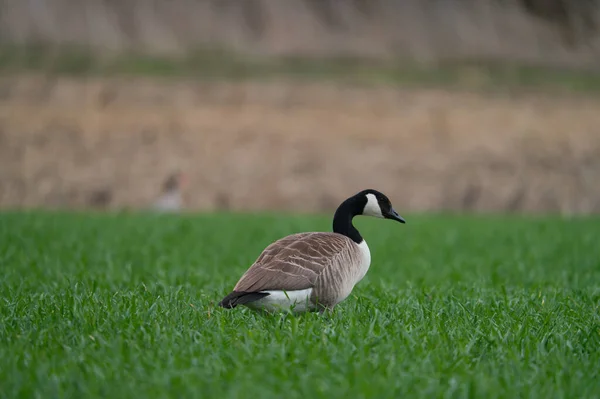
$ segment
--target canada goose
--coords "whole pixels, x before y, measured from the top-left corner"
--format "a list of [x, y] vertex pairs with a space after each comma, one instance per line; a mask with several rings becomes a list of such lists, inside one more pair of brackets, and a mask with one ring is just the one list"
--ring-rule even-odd
[[406, 221], [394, 210], [390, 201], [383, 193], [368, 188], [343, 201], [336, 210], [333, 220], [333, 232], [309, 232], [293, 234], [280, 239], [267, 246], [254, 263], [239, 280], [232, 291], [218, 305], [230, 309], [243, 304], [252, 309], [260, 309], [268, 311], [286, 310], [292, 307], [295, 312], [300, 312], [330, 309], [348, 297], [354, 287], [365, 275], [369, 269], [371, 258], [368, 246], [352, 223], [353, 216], [362, 215], [390, 219], [403, 223]]

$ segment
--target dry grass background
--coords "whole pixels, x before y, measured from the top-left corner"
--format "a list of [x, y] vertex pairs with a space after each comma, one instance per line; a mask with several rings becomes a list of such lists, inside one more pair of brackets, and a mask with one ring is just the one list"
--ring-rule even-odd
[[94, 191], [108, 189], [113, 193], [113, 206], [143, 206], [152, 202], [164, 177], [178, 168], [188, 173], [192, 184], [186, 194], [188, 207], [206, 209], [264, 209], [331, 210], [343, 196], [365, 187], [377, 187], [392, 196], [400, 209], [411, 210], [561, 211], [565, 213], [598, 212], [600, 208], [600, 142], [598, 138], [600, 99], [566, 94], [551, 96], [536, 94], [487, 94], [453, 90], [360, 87], [343, 84], [302, 83], [287, 81], [225, 83], [172, 80], [109, 78], [28, 77], [2, 79], [0, 89], [11, 100], [0, 103], [0, 200], [3, 206], [86, 206]]
[[[0, 78], [0, 205], [4, 207], [87, 207], [96, 191], [112, 192], [112, 208], [150, 205], [164, 179], [177, 168], [188, 173], [192, 184], [185, 194], [188, 207], [199, 209], [248, 209], [331, 210], [343, 196], [366, 187], [378, 188], [389, 194], [402, 210], [557, 211], [565, 213], [600, 212], [600, 98], [561, 92], [529, 93], [518, 91], [479, 92], [396, 86], [360, 86], [349, 83], [301, 82], [282, 79], [230, 82], [175, 78], [55, 76], [43, 70], [36, 73], [15, 71]], [[132, 52], [178, 56], [197, 49], [219, 46], [255, 57], [286, 55], [317, 57], [347, 55], [434, 64], [463, 59], [496, 59], [592, 69], [599, 67], [598, 35], [586, 29], [557, 29], [558, 22], [528, 14], [514, 2], [480, 1], [378, 1], [368, 10], [359, 7], [366, 2], [335, 2], [329, 12], [315, 9], [312, 1], [133, 1], [54, 0], [21, 2], [0, 0], [0, 32], [3, 44], [18, 45], [41, 44], [59, 47], [76, 45], [103, 56]], [[569, 16], [579, 27], [593, 11]]]

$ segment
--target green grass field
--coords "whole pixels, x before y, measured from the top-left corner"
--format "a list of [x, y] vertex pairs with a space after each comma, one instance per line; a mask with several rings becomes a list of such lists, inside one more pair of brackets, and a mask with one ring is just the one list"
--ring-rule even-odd
[[402, 397], [447, 398], [600, 398], [600, 219], [525, 218], [521, 217], [406, 215], [407, 225], [359, 217], [355, 222], [371, 246], [372, 264], [369, 274], [332, 315], [260, 315], [243, 308], [224, 310], [215, 306], [269, 242], [283, 235], [298, 231], [330, 229], [330, 217], [275, 215], [117, 215], [26, 212], [0, 213], [0, 397], [47, 398], [143, 397], [286, 398], [398, 398]]

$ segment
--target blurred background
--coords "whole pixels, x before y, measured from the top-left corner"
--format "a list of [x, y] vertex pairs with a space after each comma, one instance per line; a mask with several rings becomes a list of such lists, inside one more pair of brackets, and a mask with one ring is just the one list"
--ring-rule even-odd
[[575, 214], [600, 213], [600, 0], [1, 0], [0, 9], [0, 207], [9, 208], [245, 210], [331, 211], [345, 198], [364, 188], [376, 188], [389, 195], [399, 213], [431, 211], [526, 212]]

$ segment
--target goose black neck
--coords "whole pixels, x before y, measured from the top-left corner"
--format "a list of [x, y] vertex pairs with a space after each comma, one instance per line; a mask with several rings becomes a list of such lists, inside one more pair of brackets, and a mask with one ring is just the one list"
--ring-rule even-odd
[[361, 213], [361, 208], [355, 198], [350, 198], [345, 201], [339, 206], [334, 215], [333, 222], [333, 231], [336, 233], [342, 234], [352, 239], [355, 243], [360, 244], [363, 240], [363, 239], [359, 232], [352, 224], [353, 217]]

